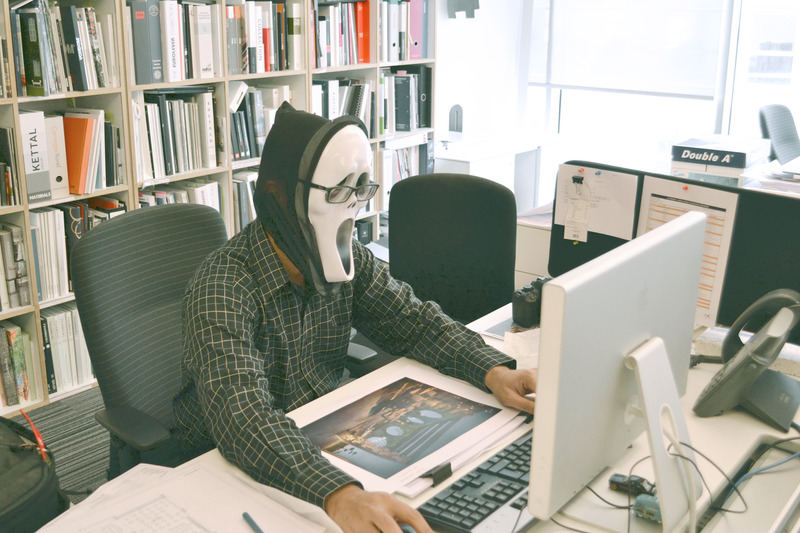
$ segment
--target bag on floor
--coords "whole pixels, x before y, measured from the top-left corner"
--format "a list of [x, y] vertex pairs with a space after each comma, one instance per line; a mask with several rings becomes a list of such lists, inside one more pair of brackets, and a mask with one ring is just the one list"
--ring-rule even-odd
[[43, 458], [33, 431], [11, 420], [0, 417], [0, 496], [0, 533], [22, 533], [35, 531], [54, 518], [69, 506], [69, 502], [61, 493], [52, 454], [48, 451]]

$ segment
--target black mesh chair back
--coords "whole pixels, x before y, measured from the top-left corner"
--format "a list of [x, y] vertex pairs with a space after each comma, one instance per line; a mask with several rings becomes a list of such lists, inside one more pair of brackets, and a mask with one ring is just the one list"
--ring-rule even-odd
[[182, 356], [182, 301], [188, 281], [204, 258], [227, 240], [226, 228], [220, 213], [208, 206], [192, 204], [172, 204], [138, 209], [107, 221], [87, 232], [72, 251], [71, 268], [74, 293], [90, 357], [102, 396], [105, 408], [96, 414], [96, 419], [112, 433], [110, 478], [139, 462], [142, 453], [149, 452], [169, 440], [168, 430], [172, 425], [172, 400], [180, 385], [180, 363]]
[[800, 140], [792, 114], [788, 107], [780, 104], [771, 104], [759, 108], [759, 119], [762, 136], [771, 140], [771, 159], [777, 159], [780, 164], [784, 164], [800, 156]]
[[393, 185], [390, 193], [389, 212], [389, 265], [392, 276], [410, 284], [419, 298], [437, 302], [450, 317], [468, 323], [510, 302], [514, 288], [516, 221], [516, 207], [514, 195], [507, 187], [481, 177], [459, 174], [429, 174], [404, 179]]

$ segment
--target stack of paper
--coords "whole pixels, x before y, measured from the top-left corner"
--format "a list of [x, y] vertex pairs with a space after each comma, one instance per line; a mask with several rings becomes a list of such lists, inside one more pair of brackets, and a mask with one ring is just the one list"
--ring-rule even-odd
[[[179, 531], [183, 533], [212, 532], [253, 533], [243, 516], [246, 511], [264, 531], [282, 531], [320, 533], [338, 530], [321, 509], [259, 484], [237, 470], [214, 451], [175, 469], [147, 464], [141, 464], [102, 486], [86, 499], [43, 527], [40, 532], [66, 531], [131, 533], [142, 531]], [[272, 494], [294, 500], [279, 502], [271, 498]], [[301, 512], [313, 517], [307, 519]], [[293, 510], [296, 504], [300, 513]]]

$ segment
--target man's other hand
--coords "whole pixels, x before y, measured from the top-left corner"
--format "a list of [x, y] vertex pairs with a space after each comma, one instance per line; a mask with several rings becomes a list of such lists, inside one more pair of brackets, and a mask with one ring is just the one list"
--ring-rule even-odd
[[527, 395], [536, 392], [538, 374], [536, 369], [519, 369], [513, 370], [505, 366], [500, 365], [492, 368], [486, 375], [484, 383], [503, 405], [533, 414], [535, 406], [535, 400]]
[[382, 492], [368, 492], [356, 485], [350, 484], [342, 487], [331, 493], [326, 500], [325, 509], [328, 515], [340, 526], [344, 533], [401, 533], [400, 523], [412, 525], [418, 533], [434, 533], [418, 511], [400, 501], [388, 493]]

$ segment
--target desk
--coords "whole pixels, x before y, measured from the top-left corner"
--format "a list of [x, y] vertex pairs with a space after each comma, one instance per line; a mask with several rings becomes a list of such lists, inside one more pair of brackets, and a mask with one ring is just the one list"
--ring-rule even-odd
[[542, 209], [538, 208], [527, 213], [521, 213], [517, 220], [516, 250], [514, 289], [518, 289], [539, 277], [548, 275], [549, 248], [552, 225], [552, 209]]
[[[687, 392], [682, 401], [693, 446], [711, 457], [726, 473], [736, 472], [759, 444], [788, 436], [760, 422], [744, 412], [732, 411], [718, 417], [703, 419], [694, 416], [691, 411], [696, 396], [719, 368], [713, 365], [700, 365], [689, 372]], [[279, 507], [294, 509], [308, 526], [294, 531], [338, 531], [336, 527], [320, 509], [253, 481], [214, 450], [176, 469], [200, 475], [230, 475], [225, 483], [204, 488], [212, 493], [219, 490], [220, 501], [228, 501], [234, 482], [243, 483], [247, 488], [242, 490], [253, 503], [254, 491], [264, 498], [262, 508], [245, 510], [262, 517]], [[752, 480], [770, 484], [767, 489], [750, 491], [745, 487], [749, 509], [744, 515], [725, 514], [722, 521], [712, 533], [743, 531], [755, 531], [752, 523], [741, 525], [742, 518], [749, 519], [762, 526], [772, 522], [771, 516], [791, 511], [790, 495], [796, 500], [800, 499], [800, 491], [791, 492], [800, 484], [800, 462], [787, 463], [783, 470], [794, 476], [786, 489], [775, 491], [774, 477], [758, 476]], [[587, 491], [583, 491], [561, 511], [568, 513], [589, 509], [602, 515], [613, 515], [612, 521], [618, 524], [611, 531], [626, 531], [628, 512], [609, 508]], [[417, 506], [467, 472], [499, 448], [526, 430], [523, 425], [507, 436], [501, 444], [491, 449], [455, 472], [453, 476], [438, 486], [427, 489], [415, 498], [405, 500], [413, 506]], [[47, 531], [74, 530], [78, 520], [85, 517], [96, 494], [55, 520]], [[628, 453], [610, 468], [609, 472], [627, 473], [636, 461], [648, 455], [646, 437], [636, 440]], [[725, 486], [725, 477], [699, 457], [699, 468], [712, 492], [717, 493]], [[510, 317], [510, 304], [470, 324], [475, 331], [481, 331]], [[592, 488], [608, 499], [624, 505], [628, 498], [608, 490], [605, 473], [592, 483]], [[99, 489], [118, 497], [129, 498], [126, 474]], [[533, 524], [529, 531], [540, 533], [563, 530], [550, 521]], [[598, 531], [559, 513], [557, 521], [585, 531]], [[655, 523], [636, 519], [637, 531], [661, 531]], [[246, 533], [248, 529], [244, 522], [233, 520], [225, 531]], [[643, 463], [634, 472], [652, 479], [652, 471]], [[708, 494], [705, 490], [697, 506], [701, 513], [709, 504]], [[368, 374], [345, 387], [358, 388], [371, 378]], [[487, 343], [502, 350], [504, 341], [487, 336]], [[241, 516], [241, 509], [227, 509], [233, 518]], [[166, 484], [154, 486], [163, 494], [167, 491]], [[172, 482], [169, 490], [178, 490], [181, 484]], [[341, 387], [330, 394], [345, 394]], [[307, 405], [313, 408], [315, 402], [326, 402], [326, 397]], [[107, 500], [100, 501], [107, 508]]]
[[527, 210], [537, 205], [539, 161], [539, 146], [533, 141], [515, 139], [501, 140], [478, 139], [453, 141], [437, 145], [435, 151], [434, 171], [438, 173], [460, 173], [483, 177], [502, 184], [514, 192], [518, 212]]

